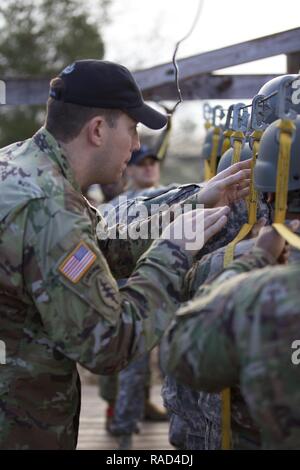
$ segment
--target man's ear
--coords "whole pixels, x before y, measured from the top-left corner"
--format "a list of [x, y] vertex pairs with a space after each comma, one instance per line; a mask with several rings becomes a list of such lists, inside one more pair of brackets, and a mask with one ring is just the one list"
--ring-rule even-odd
[[102, 116], [95, 116], [94, 118], [90, 120], [87, 124], [87, 138], [90, 144], [97, 147], [101, 146], [104, 140], [105, 140], [107, 129], [107, 124], [104, 117]]

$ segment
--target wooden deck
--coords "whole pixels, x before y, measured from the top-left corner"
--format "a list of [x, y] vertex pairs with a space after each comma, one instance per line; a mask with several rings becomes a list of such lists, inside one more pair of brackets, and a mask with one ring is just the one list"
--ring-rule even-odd
[[[83, 382], [82, 387], [82, 403], [80, 424], [79, 435], [79, 439], [77, 449], [82, 450], [113, 450], [118, 448], [118, 443], [116, 439], [111, 436], [106, 432], [104, 427], [105, 417], [105, 410], [106, 404], [98, 395], [98, 389], [97, 385], [93, 385]], [[132, 449], [137, 450], [170, 450], [174, 448], [168, 442], [168, 422], [156, 423], [148, 423], [143, 422], [141, 425], [141, 433], [133, 436], [133, 445]], [[162, 405], [162, 401], [160, 395], [160, 385], [154, 385], [151, 390], [151, 399], [156, 403]]]

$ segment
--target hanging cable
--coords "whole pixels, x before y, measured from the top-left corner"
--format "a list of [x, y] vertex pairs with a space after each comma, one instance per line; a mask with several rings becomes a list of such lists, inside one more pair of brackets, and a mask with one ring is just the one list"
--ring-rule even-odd
[[171, 112], [171, 114], [173, 114], [177, 107], [181, 102], [183, 102], [182, 96], [180, 88], [179, 77], [179, 71], [178, 64], [176, 58], [179, 47], [183, 41], [185, 41], [192, 33], [198, 21], [203, 8], [204, 0], [199, 0], [198, 6], [197, 9], [196, 14], [191, 27], [187, 34], [180, 39], [176, 44], [173, 55], [172, 61], [175, 71], [175, 82], [178, 94], [178, 100], [173, 108]]

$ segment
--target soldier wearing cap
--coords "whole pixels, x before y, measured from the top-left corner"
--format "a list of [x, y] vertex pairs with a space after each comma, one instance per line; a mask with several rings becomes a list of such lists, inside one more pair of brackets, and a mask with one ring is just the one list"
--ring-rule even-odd
[[[80, 400], [76, 362], [96, 373], [112, 373], [126, 366], [129, 360], [148, 351], [156, 344], [168, 325], [181, 298], [182, 279], [192, 262], [192, 256], [203, 244], [196, 245], [194, 252], [186, 252], [186, 239], [157, 239], [145, 254], [141, 255], [152, 241], [113, 239], [108, 235], [97, 239], [96, 226], [102, 220], [81, 194], [92, 183], [110, 183], [120, 177], [133, 151], [140, 147], [136, 127], [137, 121], [155, 129], [166, 125], [166, 117], [145, 104], [139, 89], [126, 67], [104, 61], [84, 60], [67, 67], [51, 84], [45, 125], [30, 139], [10, 145], [0, 151], [0, 175], [2, 199], [0, 205], [0, 286], [1, 304], [0, 324], [1, 338], [6, 343], [7, 361], [0, 369], [0, 447], [6, 449], [73, 449], [76, 445]], [[217, 182], [199, 193], [199, 200], [211, 207], [248, 194], [248, 167], [241, 164], [228, 177], [226, 182]], [[205, 211], [204, 242], [226, 224], [228, 207]], [[193, 211], [173, 221], [173, 228], [184, 222], [188, 228], [199, 221], [203, 214]], [[119, 290], [111, 271], [130, 274], [135, 265], [135, 269], [125, 288]]]

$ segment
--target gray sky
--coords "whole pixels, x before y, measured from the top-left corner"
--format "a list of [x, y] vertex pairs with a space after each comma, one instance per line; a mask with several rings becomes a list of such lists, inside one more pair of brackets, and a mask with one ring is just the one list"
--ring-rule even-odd
[[[197, 8], [198, 0], [112, 0], [111, 14], [112, 23], [103, 30], [106, 46], [106, 59], [121, 62], [132, 69], [141, 68], [166, 62], [171, 60], [176, 41], [186, 34], [192, 24]], [[300, 26], [300, 0], [273, 1], [267, 0], [252, 0], [248, 2], [237, 0], [204, 0], [204, 5], [201, 16], [193, 33], [180, 47], [178, 57], [183, 57], [218, 48]], [[227, 70], [242, 73], [285, 73], [285, 56], [280, 56], [253, 63], [241, 65]]]

